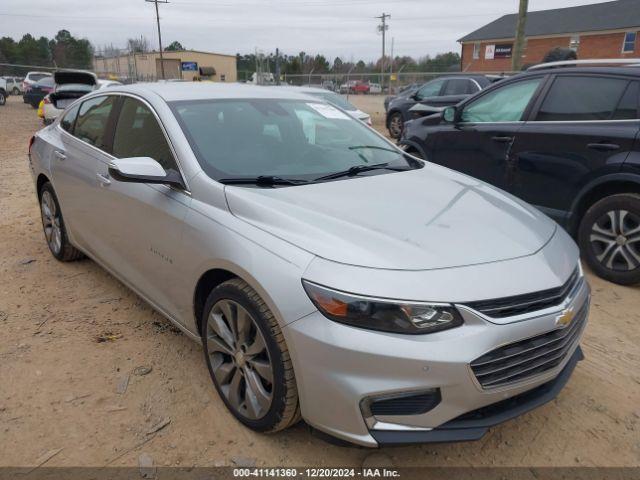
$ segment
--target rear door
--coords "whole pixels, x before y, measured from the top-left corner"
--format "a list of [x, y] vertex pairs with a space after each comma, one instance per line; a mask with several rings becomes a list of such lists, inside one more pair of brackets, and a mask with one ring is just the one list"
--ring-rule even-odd
[[104, 172], [103, 166], [111, 159], [107, 147], [111, 115], [116, 101], [114, 96], [98, 96], [87, 100], [75, 106], [65, 114], [58, 127], [62, 130], [60, 136], [62, 149], [56, 147], [51, 162], [52, 182], [59, 198], [65, 221], [75, 243], [81, 248], [89, 253], [102, 259], [104, 254], [103, 223], [99, 213], [101, 209], [98, 194], [99, 182], [96, 176], [98, 172]]
[[459, 117], [455, 124], [441, 129], [434, 135], [429, 134], [426, 139], [428, 147], [427, 155], [429, 160], [480, 179], [500, 188], [507, 189], [509, 173], [507, 169], [510, 150], [516, 134], [521, 127], [525, 113], [533, 101], [544, 80], [543, 76], [527, 78], [517, 82], [513, 82], [487, 92], [465, 104], [459, 113]]
[[558, 74], [552, 81], [516, 137], [512, 150], [514, 176], [509, 188], [515, 195], [536, 206], [561, 223], [565, 223], [572, 203], [581, 189], [593, 179], [608, 173], [617, 172], [628, 155], [640, 126], [638, 118], [639, 82], [627, 77], [579, 74]]

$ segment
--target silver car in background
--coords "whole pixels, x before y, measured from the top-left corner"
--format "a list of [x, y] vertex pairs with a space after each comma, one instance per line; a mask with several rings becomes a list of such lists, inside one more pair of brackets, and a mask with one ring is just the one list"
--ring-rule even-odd
[[513, 197], [474, 179], [410, 156], [337, 107], [290, 89], [215, 84], [155, 83], [112, 88], [91, 93], [69, 106], [62, 116], [32, 139], [29, 157], [41, 209], [44, 234], [52, 255], [64, 262], [88, 256], [120, 279], [193, 339], [201, 343], [214, 386], [233, 415], [246, 426], [265, 433], [280, 430], [303, 418], [310, 426], [333, 437], [366, 446], [479, 439], [491, 427], [551, 400], [559, 393], [582, 356], [579, 343], [587, 321], [590, 293], [579, 263], [578, 249], [569, 236], [546, 216]]

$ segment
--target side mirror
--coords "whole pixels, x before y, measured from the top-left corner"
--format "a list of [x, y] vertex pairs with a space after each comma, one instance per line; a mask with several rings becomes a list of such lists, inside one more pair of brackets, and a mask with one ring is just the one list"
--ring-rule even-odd
[[448, 106], [443, 110], [442, 115], [443, 120], [448, 123], [454, 123], [456, 122], [457, 110], [455, 106]]
[[110, 162], [108, 170], [111, 177], [118, 181], [133, 183], [162, 184], [172, 185], [177, 187], [184, 188], [182, 179], [179, 173], [172, 170], [168, 172], [155, 160], [149, 157], [131, 157], [129, 158], [115, 159]]

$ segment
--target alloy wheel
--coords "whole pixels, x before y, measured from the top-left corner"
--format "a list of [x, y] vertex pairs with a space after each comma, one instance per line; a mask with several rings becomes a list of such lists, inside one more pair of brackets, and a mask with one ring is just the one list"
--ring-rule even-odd
[[44, 231], [47, 242], [52, 252], [57, 255], [61, 252], [62, 246], [62, 237], [61, 218], [54, 199], [50, 192], [45, 190], [42, 194], [41, 199], [41, 208]]
[[403, 123], [401, 115], [395, 114], [390, 118], [389, 125], [389, 129], [391, 136], [395, 138], [399, 138], [402, 132]]
[[592, 226], [589, 239], [592, 248], [598, 261], [606, 268], [617, 271], [630, 271], [640, 267], [640, 216], [625, 210], [611, 210], [600, 216]]
[[264, 337], [255, 320], [244, 307], [232, 300], [224, 299], [214, 304], [209, 315], [206, 332], [207, 351], [214, 376], [220, 390], [230, 405], [241, 415], [253, 421], [265, 416], [270, 409], [273, 399], [273, 383], [274, 375], [273, 368]]

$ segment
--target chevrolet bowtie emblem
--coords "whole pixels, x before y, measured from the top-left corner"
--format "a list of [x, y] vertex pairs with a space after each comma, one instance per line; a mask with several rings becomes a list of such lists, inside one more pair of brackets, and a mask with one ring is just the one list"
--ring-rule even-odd
[[573, 319], [575, 315], [574, 311], [572, 306], [572, 308], [566, 309], [560, 314], [556, 317], [556, 325], [564, 327], [570, 324]]

